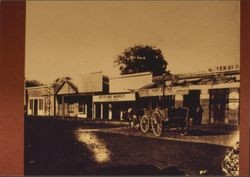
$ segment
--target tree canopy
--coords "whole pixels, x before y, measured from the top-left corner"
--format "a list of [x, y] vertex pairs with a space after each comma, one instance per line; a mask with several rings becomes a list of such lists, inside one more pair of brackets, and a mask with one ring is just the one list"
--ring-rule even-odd
[[25, 80], [25, 86], [28, 87], [40, 86], [43, 85], [42, 83], [36, 80]]
[[118, 55], [114, 62], [115, 66], [119, 66], [120, 73], [121, 75], [128, 74], [144, 72], [152, 72], [154, 76], [163, 75], [161, 74], [169, 73], [169, 71], [166, 71], [167, 67], [167, 61], [165, 60], [161, 50], [153, 46], [145, 45], [135, 45], [135, 46], [127, 48], [122, 54]]
[[66, 77], [62, 77], [58, 78], [55, 80], [54, 80], [53, 84], [61, 84], [66, 81], [72, 81], [72, 78], [67, 76]]

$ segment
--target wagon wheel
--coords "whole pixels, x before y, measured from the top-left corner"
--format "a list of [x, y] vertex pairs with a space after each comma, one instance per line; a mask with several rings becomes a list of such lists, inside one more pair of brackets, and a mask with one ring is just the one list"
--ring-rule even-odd
[[151, 117], [151, 124], [153, 132], [155, 135], [155, 136], [159, 136], [158, 137], [162, 135], [163, 131], [163, 122], [161, 117], [158, 113], [154, 112]]
[[188, 134], [189, 133], [189, 129], [186, 125], [185, 127], [183, 127], [181, 131], [181, 135], [185, 135], [184, 136]]
[[149, 132], [148, 131], [150, 127], [150, 120], [148, 116], [147, 115], [143, 115], [140, 121], [140, 128], [143, 133]]

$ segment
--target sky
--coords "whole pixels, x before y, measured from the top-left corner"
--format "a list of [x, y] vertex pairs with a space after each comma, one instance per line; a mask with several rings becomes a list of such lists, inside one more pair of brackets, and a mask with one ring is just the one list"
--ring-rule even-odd
[[114, 67], [113, 60], [127, 48], [139, 44], [155, 46], [161, 50], [168, 64], [168, 68], [173, 74], [201, 71], [206, 71], [210, 68], [223, 65], [240, 64], [240, 1], [133, 1], [40, 1], [27, 1], [26, 6], [26, 36], [25, 79], [35, 79], [45, 83], [53, 82], [57, 77], [71, 76], [73, 80], [77, 80], [80, 74], [88, 74], [94, 72], [103, 71], [104, 74], [111, 76], [118, 75], [119, 71], [118, 67]]

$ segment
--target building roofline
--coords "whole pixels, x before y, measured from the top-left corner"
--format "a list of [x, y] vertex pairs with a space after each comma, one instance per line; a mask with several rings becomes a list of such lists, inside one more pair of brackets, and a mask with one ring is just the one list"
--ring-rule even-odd
[[126, 78], [139, 76], [152, 75], [152, 73], [150, 72], [143, 72], [139, 73], [130, 74], [122, 75], [108, 78], [111, 80], [111, 79], [115, 79]]
[[42, 88], [53, 87], [53, 84], [51, 84], [47, 85], [36, 86], [30, 87], [26, 87], [27, 90], [34, 89], [38, 89]]

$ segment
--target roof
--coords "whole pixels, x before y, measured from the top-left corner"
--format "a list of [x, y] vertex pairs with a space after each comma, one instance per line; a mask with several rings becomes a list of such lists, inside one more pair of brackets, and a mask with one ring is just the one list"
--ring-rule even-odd
[[60, 89], [64, 86], [65, 83], [68, 83], [77, 93], [78, 91], [78, 90], [77, 86], [70, 81], [68, 80], [63, 80], [63, 81], [55, 83], [54, 85], [54, 89], [55, 93], [58, 93]]
[[[173, 86], [171, 87], [180, 86], [184, 86], [182, 87], [193, 85], [210, 85], [224, 83], [230, 83], [237, 82], [236, 76], [231, 76], [231, 77], [220, 75], [209, 75], [198, 78], [188, 78], [182, 79], [184, 78], [173, 77], [172, 81], [165, 81], [165, 86]], [[161, 80], [155, 80], [157, 81], [148, 84], [140, 88], [141, 89], [147, 89], [163, 87], [163, 81]]]
[[26, 87], [27, 90], [36, 89], [46, 88], [53, 87], [53, 84], [50, 84], [48, 85], [35, 86], [31, 87]]
[[110, 77], [110, 79], [126, 78], [129, 77], [135, 77], [148, 75], [152, 75], [152, 73], [150, 72], [143, 72], [139, 73], [135, 73], [131, 74], [121, 75], [114, 77]]

